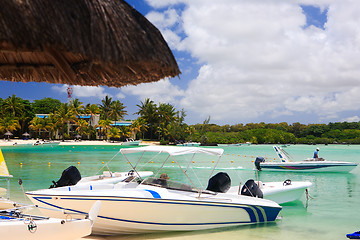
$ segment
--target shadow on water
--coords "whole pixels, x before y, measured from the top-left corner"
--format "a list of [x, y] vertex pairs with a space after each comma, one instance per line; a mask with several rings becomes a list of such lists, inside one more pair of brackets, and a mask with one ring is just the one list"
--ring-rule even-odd
[[[102, 240], [102, 239], [111, 240], [123, 240], [127, 239], [131, 240], [154, 239], [217, 239], [222, 236], [226, 235], [227, 236], [237, 236], [236, 239], [248, 239], [246, 238], [241, 238], [244, 232], [263, 231], [269, 228], [274, 229], [271, 231], [276, 231], [277, 225], [276, 221], [269, 223], [265, 223], [250, 225], [219, 228], [207, 230], [190, 231], [172, 232], [151, 233], [145, 234], [128, 235], [106, 236], [107, 237], [102, 236], [98, 236], [94, 235], [87, 238]], [[231, 237], [232, 240], [236, 238]]]

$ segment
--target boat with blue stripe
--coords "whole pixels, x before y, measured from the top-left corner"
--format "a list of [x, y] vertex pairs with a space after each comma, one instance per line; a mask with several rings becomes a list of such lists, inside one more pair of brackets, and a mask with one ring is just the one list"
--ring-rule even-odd
[[[26, 193], [33, 203], [45, 207], [42, 211], [48, 215], [46, 208], [52, 208], [82, 213], [95, 201], [101, 201], [101, 209], [93, 228], [93, 233], [102, 235], [145, 233], [163, 231], [186, 231], [207, 229], [268, 222], [275, 221], [282, 208], [277, 203], [270, 200], [238, 194], [226, 193], [230, 186], [218, 185], [217, 179], [212, 177], [206, 189], [201, 189], [194, 184], [189, 184], [171, 180], [162, 173], [158, 178], [159, 170], [154, 176], [143, 179], [136, 175], [138, 162], [129, 164], [134, 168], [134, 178], [110, 184], [98, 184], [86, 187], [75, 185], [35, 191]], [[137, 153], [143, 157], [144, 153], [155, 153], [155, 159], [160, 154], [167, 154], [166, 161], [174, 161], [174, 164], [178, 163], [175, 156], [190, 156], [191, 163], [195, 154], [207, 154], [220, 158], [224, 149], [191, 147], [148, 146], [136, 148], [125, 148], [120, 150], [123, 155]], [[190, 170], [179, 164], [181, 170], [187, 177]], [[226, 174], [216, 174], [217, 178], [222, 177], [226, 179]]]
[[264, 158], [255, 160], [255, 165], [257, 170], [272, 171], [283, 171], [306, 172], [349, 172], [355, 168], [358, 164], [357, 163], [338, 161], [328, 161], [321, 158], [310, 158], [305, 160], [299, 161], [292, 161], [290, 156], [285, 150], [278, 146], [274, 146], [274, 149], [281, 161], [282, 162], [265, 162]]

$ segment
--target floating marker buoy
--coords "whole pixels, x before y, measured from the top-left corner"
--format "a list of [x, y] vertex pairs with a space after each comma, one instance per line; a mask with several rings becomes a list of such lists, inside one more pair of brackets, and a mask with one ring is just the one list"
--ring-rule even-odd
[[129, 162], [126, 163], [129, 164]]
[[233, 160], [230, 162], [233, 163]]
[[51, 162], [48, 162], [48, 165], [51, 165]]
[[192, 162], [195, 163], [195, 161]]
[[212, 163], [215, 163], [215, 161], [212, 161]]
[[243, 156], [246, 157], [246, 155]]
[[150, 162], [153, 163], [153, 161]]
[[101, 163], [104, 164], [104, 162]]
[[174, 161], [171, 162], [174, 163]]
[[20, 163], [21, 166], [23, 163]]
[[80, 162], [77, 162], [77, 164], [80, 164]]

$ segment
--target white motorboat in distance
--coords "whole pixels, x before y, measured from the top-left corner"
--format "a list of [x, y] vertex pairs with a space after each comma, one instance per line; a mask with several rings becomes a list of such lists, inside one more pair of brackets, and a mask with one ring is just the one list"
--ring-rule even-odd
[[190, 142], [181, 143], [177, 144], [177, 146], [181, 146], [192, 147], [197, 147], [201, 145], [201, 143], [199, 142], [194, 142], [190, 141]]
[[255, 162], [255, 167], [256, 165], [257, 170], [268, 171], [283, 171], [306, 172], [349, 172], [355, 168], [358, 164], [358, 163], [338, 161], [329, 161], [322, 158], [312, 158], [301, 161], [291, 161], [288, 159], [290, 156], [285, 150], [278, 146], [274, 146], [274, 149], [281, 160], [281, 162], [267, 162], [263, 159]]
[[[230, 185], [229, 180], [223, 185], [216, 179], [211, 178], [214, 186], [208, 186], [207, 190], [200, 189], [193, 184], [186, 184], [163, 178], [150, 177], [144, 180], [140, 178], [129, 181], [124, 181], [114, 184], [98, 184], [91, 189], [87, 188], [82, 189], [75, 186], [39, 190], [26, 193], [33, 203], [43, 207], [83, 212], [95, 201], [101, 200], [102, 206], [98, 217], [93, 227], [93, 233], [106, 235], [117, 234], [124, 234], [143, 233], [161, 231], [186, 231], [217, 228], [274, 221], [282, 208], [275, 202], [269, 200], [230, 193], [226, 193]], [[162, 146], [148, 146], [136, 148], [125, 148], [119, 149], [124, 157], [130, 162], [127, 157], [139, 157], [135, 164], [130, 163], [134, 172], [137, 177], [137, 167], [140, 160], [146, 153], [154, 157], [167, 157], [162, 163], [158, 173], [170, 158], [178, 166], [185, 178], [189, 178], [187, 170], [182, 167], [176, 159], [184, 157], [190, 158], [186, 165], [189, 166], [194, 156], [198, 154], [208, 154], [219, 158], [223, 153], [223, 149], [191, 147]], [[46, 210], [46, 214], [51, 213]], [[144, 157], [146, 161], [150, 160]]]
[[126, 141], [121, 143], [121, 145], [128, 146], [139, 146], [139, 144], [143, 141], [139, 140], [135, 140], [130, 138], [127, 138]]

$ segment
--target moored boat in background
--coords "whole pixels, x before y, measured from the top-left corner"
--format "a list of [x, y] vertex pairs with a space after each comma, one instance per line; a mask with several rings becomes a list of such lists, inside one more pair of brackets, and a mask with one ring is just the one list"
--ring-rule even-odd
[[268, 171], [285, 171], [308, 172], [349, 172], [355, 168], [358, 164], [358, 163], [338, 161], [329, 161], [322, 158], [312, 158], [300, 161], [290, 161], [289, 158], [290, 156], [285, 150], [278, 146], [273, 147], [281, 161], [282, 162], [265, 162], [264, 158], [255, 160], [255, 165], [257, 170]]

